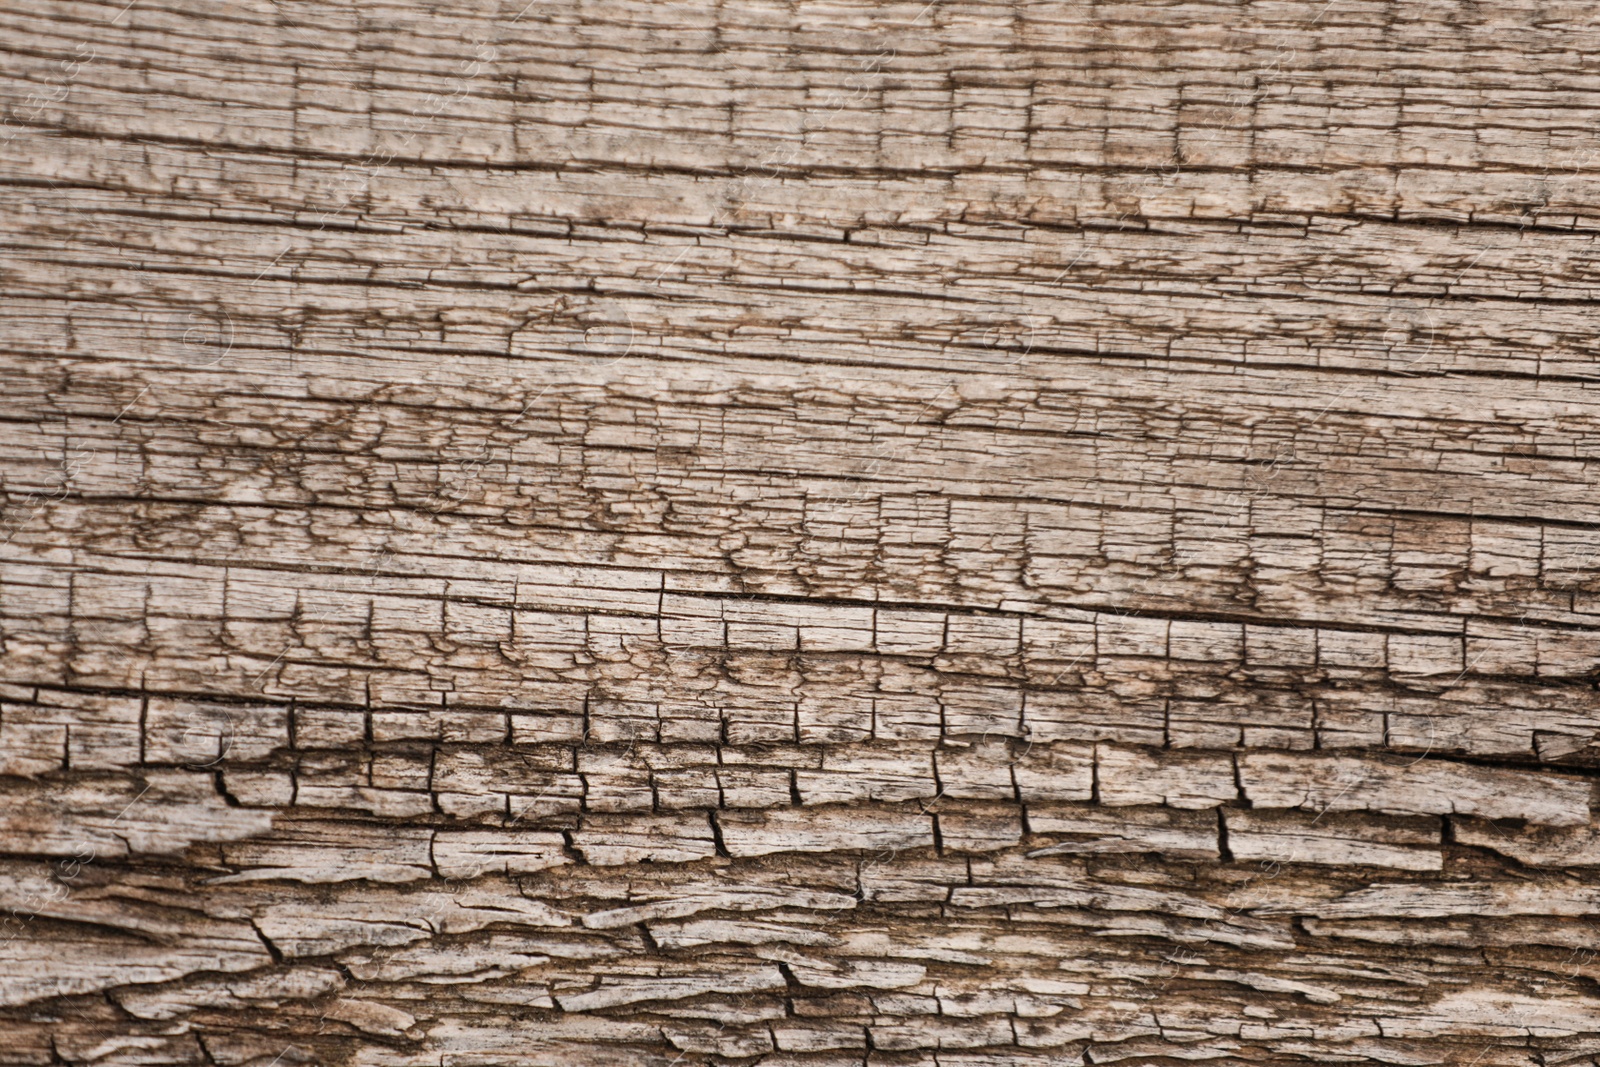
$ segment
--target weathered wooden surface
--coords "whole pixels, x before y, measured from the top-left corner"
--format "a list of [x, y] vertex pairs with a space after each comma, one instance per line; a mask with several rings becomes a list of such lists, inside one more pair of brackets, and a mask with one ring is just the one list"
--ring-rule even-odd
[[175, 3], [1, 2], [5, 326], [0, 519], [0, 1058], [6, 1065], [938, 1065], [1222, 1062], [1540, 1065], [1600, 1062], [1600, 826], [1596, 826], [1600, 252], [1600, 31], [1587, 4], [823, 2]]

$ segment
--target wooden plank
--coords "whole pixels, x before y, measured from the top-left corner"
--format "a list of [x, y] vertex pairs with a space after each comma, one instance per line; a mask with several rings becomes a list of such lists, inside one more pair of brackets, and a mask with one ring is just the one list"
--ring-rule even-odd
[[1580, 4], [1170, 3], [743, 1], [706, 8], [635, 1], [0, 3], [0, 286], [7, 304], [0, 470], [0, 1022], [8, 1064], [140, 1067], [938, 1064], [942, 1067], [1179, 1062], [1539, 1065], [1589, 1062], [1600, 1048], [1596, 780], [1600, 767], [1600, 522], [1594, 512], [1600, 404], [1594, 324], [1599, 29]]

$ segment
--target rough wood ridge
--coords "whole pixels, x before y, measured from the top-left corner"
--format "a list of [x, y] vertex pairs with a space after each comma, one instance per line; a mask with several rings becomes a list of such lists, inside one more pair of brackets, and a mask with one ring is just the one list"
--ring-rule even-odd
[[0, 1064], [85, 1067], [981, 1066], [1119, 1064], [1600, 1064], [1600, 535], [1600, 340], [1600, 34], [1591, 4], [1559, 3], [1234, 2], [447, 0], [0, 0], [0, 290], [6, 303], [0, 375]]

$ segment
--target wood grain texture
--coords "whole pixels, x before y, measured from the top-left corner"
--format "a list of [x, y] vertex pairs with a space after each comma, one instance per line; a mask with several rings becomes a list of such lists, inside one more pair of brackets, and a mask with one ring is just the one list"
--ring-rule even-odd
[[1600, 76], [1592, 6], [1531, 0], [1474, 3], [735, 0], [708, 6], [642, 1], [0, 0], [0, 289], [6, 301], [0, 497], [0, 1063], [44, 1067], [634, 1067], [926, 1067], [1212, 1063], [1545, 1066], [1600, 1063], [1600, 478]]

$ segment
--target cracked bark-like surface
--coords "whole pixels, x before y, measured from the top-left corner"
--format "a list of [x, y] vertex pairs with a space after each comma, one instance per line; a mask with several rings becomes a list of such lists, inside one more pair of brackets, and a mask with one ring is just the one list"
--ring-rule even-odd
[[1592, 7], [1576, 4], [871, 2], [207, 2], [3, 0], [0, 195], [6, 316], [0, 459], [0, 1061], [7, 1065], [475, 1067], [554, 1065], [1468, 1064], [1486, 1066], [1600, 1063], [1600, 699], [1600, 393], [1600, 77]]

